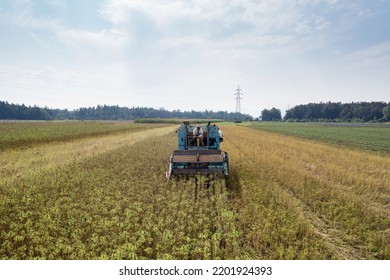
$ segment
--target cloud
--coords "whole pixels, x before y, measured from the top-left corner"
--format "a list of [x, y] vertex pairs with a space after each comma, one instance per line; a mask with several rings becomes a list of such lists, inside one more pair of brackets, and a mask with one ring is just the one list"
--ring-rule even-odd
[[219, 35], [223, 34], [227, 38], [236, 34], [242, 34], [255, 31], [258, 35], [263, 35], [276, 30], [293, 31], [292, 25], [299, 21], [300, 16], [293, 4], [289, 4], [289, 1], [273, 1], [272, 4], [266, 1], [261, 1], [254, 3], [251, 1], [208, 1], [201, 0], [192, 2], [186, 1], [168, 1], [168, 3], [161, 1], [134, 1], [112, 0], [101, 10], [101, 14], [115, 25], [123, 26], [132, 23], [132, 16], [136, 13], [142, 14], [155, 24], [166, 37], [182, 37], [185, 32], [187, 36], [192, 36], [196, 35], [206, 40], [211, 40], [215, 38], [221, 39]]
[[[216, 1], [204, 0], [101, 0], [97, 1], [53, 0], [38, 1], [26, 0], [4, 1], [0, 2], [0, 35], [10, 40], [0, 42], [2, 66], [27, 72], [39, 72], [34, 78], [20, 79], [19, 87], [36, 88], [36, 100], [44, 87], [48, 93], [53, 88], [65, 94], [69, 91], [76, 100], [83, 100], [83, 106], [104, 103], [188, 109], [209, 108], [213, 106], [234, 109], [234, 90], [238, 82], [245, 90], [243, 108], [250, 108], [254, 112], [261, 102], [266, 102], [271, 107], [300, 97], [322, 88], [321, 83], [334, 86], [334, 79], [344, 82], [344, 76], [350, 73], [354, 78], [361, 69], [389, 69], [389, 42], [386, 21], [379, 17], [382, 5], [364, 0], [349, 1], [323, 0], [220, 0]], [[200, 94], [213, 96], [208, 105], [199, 98]], [[7, 51], [16, 55], [13, 60], [6, 56]], [[10, 85], [17, 83], [7, 76]], [[337, 77], [333, 76], [335, 69], [340, 71]], [[347, 66], [357, 71], [344, 71]], [[56, 88], [57, 80], [63, 81]], [[94, 93], [98, 97], [90, 101]], [[380, 24], [382, 29], [373, 29]], [[34, 58], [27, 61], [24, 57]], [[367, 70], [363, 74], [370, 76]]]
[[149, 36], [154, 44], [161, 43], [161, 47], [196, 48], [224, 51], [231, 50], [250, 53], [273, 49], [289, 49], [302, 50], [310, 47], [305, 37], [317, 41], [316, 37], [321, 36], [333, 27], [331, 22], [322, 11], [334, 6], [338, 1], [317, 0], [313, 1], [289, 1], [285, 0], [263, 1], [238, 0], [210, 1], [206, 0], [190, 1], [184, 1], [180, 0], [172, 1], [151, 0], [147, 1], [136, 0], [132, 1], [116, 0], [109, 0], [100, 10], [101, 16], [110, 21], [116, 28], [127, 31], [131, 41], [136, 47], [138, 42], [143, 41], [145, 36]]
[[51, 5], [56, 8], [58, 8], [64, 11], [67, 10], [68, 6], [66, 2], [67, 1], [61, 0], [45, 0], [45, 2], [49, 4], [50, 5]]
[[[109, 24], [104, 28], [96, 30], [91, 30], [84, 26], [80, 26], [75, 22], [69, 25], [67, 16], [75, 11], [70, 10], [69, 2], [58, 0], [47, 0], [38, 4], [33, 1], [23, 0], [17, 0], [15, 1], [10, 1], [8, 5], [0, 7], [0, 27], [9, 32], [13, 32], [17, 36], [31, 47], [35, 46], [38, 49], [50, 50], [50, 48], [65, 51], [72, 52], [68, 47], [84, 52], [88, 52], [92, 55], [105, 53], [108, 58], [107, 51], [116, 54], [122, 52], [125, 45], [128, 44], [128, 35], [126, 31], [115, 28], [110, 28]], [[98, 11], [91, 10], [89, 14], [96, 14]]]
[[16, 1], [7, 9], [0, 9], [0, 22], [3, 26], [7, 26], [28, 29], [32, 30], [36, 29], [53, 30], [58, 29], [61, 25], [59, 20], [55, 18], [48, 16], [38, 16], [34, 14], [34, 7], [32, 1]]
[[354, 69], [358, 68], [369, 69], [374, 69], [380, 66], [385, 66], [390, 67], [390, 41], [380, 43], [351, 53], [345, 56], [344, 60], [343, 60], [346, 65], [350, 68]]
[[92, 49], [96, 50], [113, 51], [120, 51], [124, 47], [127, 42], [127, 38], [126, 33], [116, 29], [105, 29], [98, 32], [93, 32], [85, 30], [71, 29], [65, 29], [63, 28], [57, 31], [57, 36], [59, 40], [70, 46], [74, 47]]

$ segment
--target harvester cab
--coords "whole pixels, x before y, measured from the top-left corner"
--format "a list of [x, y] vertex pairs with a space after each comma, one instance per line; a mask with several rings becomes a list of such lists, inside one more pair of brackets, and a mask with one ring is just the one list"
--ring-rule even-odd
[[[220, 143], [222, 140], [219, 133], [219, 128], [215, 124], [211, 125], [210, 122], [205, 126], [195, 125], [191, 125], [187, 120], [177, 129], [178, 141], [178, 149], [173, 151], [169, 164], [169, 170], [165, 173], [168, 180], [170, 179], [172, 175], [181, 174], [221, 174], [228, 175], [228, 153], [220, 150]], [[198, 135], [200, 130], [200, 135]]]

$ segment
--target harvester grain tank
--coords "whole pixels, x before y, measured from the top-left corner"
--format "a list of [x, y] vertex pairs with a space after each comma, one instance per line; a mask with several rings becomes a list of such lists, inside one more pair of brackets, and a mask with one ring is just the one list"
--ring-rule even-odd
[[[219, 128], [215, 125], [208, 124], [203, 126], [198, 125], [191, 125], [187, 120], [177, 129], [178, 141], [178, 149], [173, 151], [169, 164], [169, 169], [166, 173], [167, 179], [170, 179], [172, 175], [181, 174], [219, 174], [228, 175], [228, 153], [220, 149], [220, 142], [224, 141], [220, 136]], [[198, 131], [201, 131], [201, 135], [196, 135]]]

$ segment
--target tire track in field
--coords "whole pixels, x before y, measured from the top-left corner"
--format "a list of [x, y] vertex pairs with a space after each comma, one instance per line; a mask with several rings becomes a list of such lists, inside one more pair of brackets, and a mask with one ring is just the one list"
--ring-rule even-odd
[[323, 240], [325, 246], [335, 255], [337, 259], [364, 259], [364, 257], [359, 250], [354, 248], [345, 242], [341, 237], [344, 234], [340, 230], [332, 226], [331, 224], [314, 213], [306, 203], [297, 197], [295, 195], [288, 187], [278, 184], [274, 185], [277, 186], [285, 197], [293, 206], [294, 211], [305, 220], [309, 222], [310, 227], [314, 232], [318, 236]]
[[[284, 165], [281, 173], [290, 172], [295, 172], [300, 174], [301, 178], [312, 180], [330, 189], [333, 196], [343, 201], [353, 201], [366, 212], [368, 212], [373, 216], [382, 219], [389, 219], [390, 215], [389, 209], [390, 195], [390, 174], [388, 168], [390, 161], [390, 157], [368, 154], [363, 151], [350, 151], [346, 147], [340, 148], [333, 147], [326, 143], [315, 143], [309, 140], [293, 137], [290, 144], [287, 139], [282, 147], [280, 139], [291, 137], [272, 132], [266, 132], [265, 135], [276, 136], [274, 145], [278, 145], [278, 149], [288, 149], [291, 155], [278, 154], [278, 158], [291, 164], [300, 164], [301, 168], [299, 168]], [[257, 146], [253, 136], [250, 140], [253, 146]], [[300, 157], [304, 157], [313, 164], [303, 161]], [[303, 141], [299, 146], [292, 142]], [[256, 136], [256, 130], [252, 130], [252, 135]], [[309, 149], [309, 147], [315, 145], [315, 149]], [[291, 158], [297, 158], [293, 162]]]
[[137, 142], [142, 141], [148, 138], [160, 136], [164, 136], [177, 129], [177, 126], [168, 126], [133, 132], [130, 131], [125, 133], [89, 138], [78, 139], [69, 142], [44, 144], [36, 147], [25, 150], [9, 150], [0, 152], [0, 184], [10, 182], [16, 179], [20, 179], [25, 177], [32, 173], [38, 172], [44, 169], [56, 166], [62, 166], [68, 163], [91, 157], [128, 145], [132, 145]]
[[[284, 186], [281, 180], [275, 181], [274, 177], [273, 180], [268, 181], [269, 188], [273, 191], [275, 196], [284, 201], [288, 201], [291, 210], [295, 212], [303, 220], [307, 221], [309, 226], [322, 242], [335, 257], [337, 259], [363, 259], [364, 257], [359, 250], [354, 248], [345, 242], [341, 237], [343, 234], [340, 230], [331, 225], [330, 223], [313, 212], [307, 204], [296, 196], [288, 187]], [[242, 139], [242, 135], [248, 135], [248, 133], [241, 133], [239, 137], [230, 127], [225, 130], [224, 129], [226, 144], [230, 145], [229, 150], [233, 148], [237, 151], [239, 158], [237, 163], [232, 162], [231, 165], [237, 164], [242, 167], [247, 171], [252, 169], [252, 175], [259, 180], [263, 180], [262, 176], [256, 174], [252, 167], [259, 166], [266, 171], [267, 166], [261, 167], [261, 163], [253, 160], [254, 154], [249, 154], [246, 147], [242, 144], [240, 144], [240, 139]], [[248, 137], [245, 140], [249, 142], [251, 147], [255, 147], [259, 139]], [[235, 127], [236, 130], [246, 129], [247, 128]], [[230, 134], [234, 140], [233, 142], [229, 140]], [[248, 129], [248, 132], [257, 133]]]

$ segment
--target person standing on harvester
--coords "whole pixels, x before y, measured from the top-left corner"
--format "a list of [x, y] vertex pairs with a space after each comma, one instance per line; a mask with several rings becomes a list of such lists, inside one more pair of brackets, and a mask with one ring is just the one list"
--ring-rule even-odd
[[194, 127], [193, 134], [194, 139], [196, 142], [196, 138], [199, 138], [200, 142], [200, 146], [202, 146], [203, 140], [203, 130], [200, 125], [199, 122], [195, 128]]

